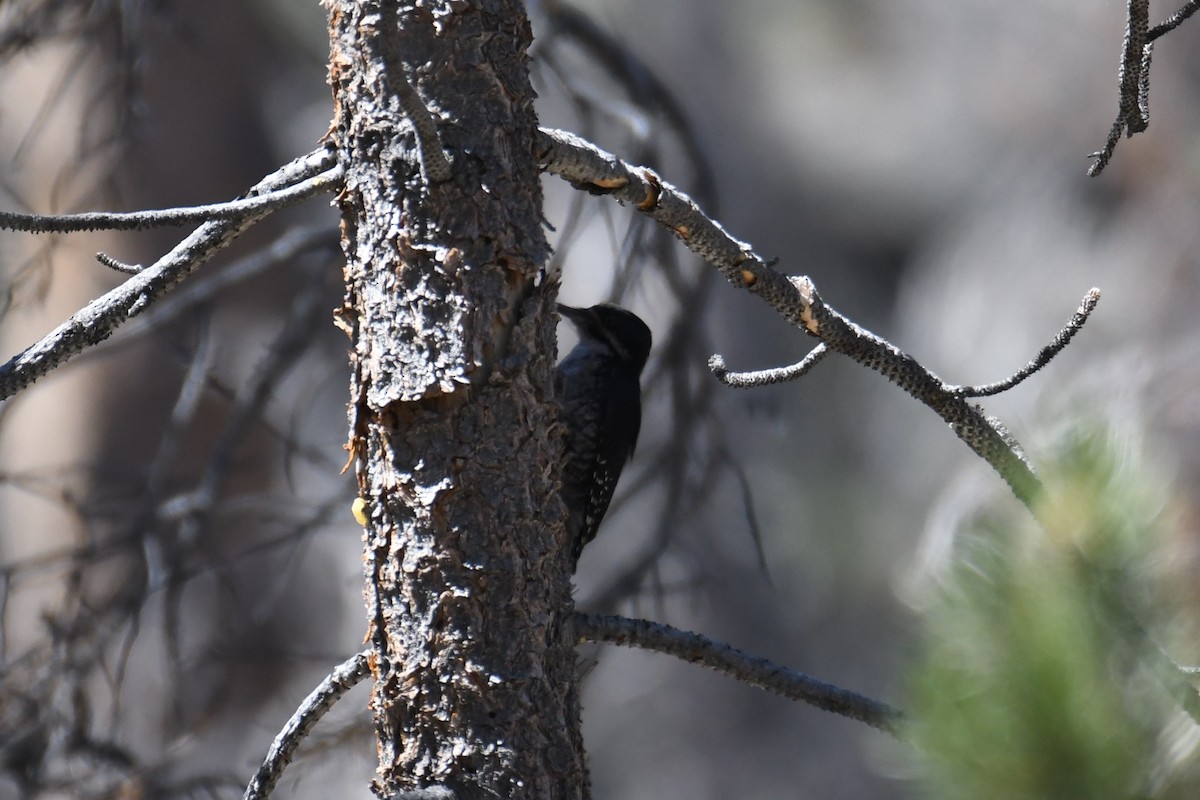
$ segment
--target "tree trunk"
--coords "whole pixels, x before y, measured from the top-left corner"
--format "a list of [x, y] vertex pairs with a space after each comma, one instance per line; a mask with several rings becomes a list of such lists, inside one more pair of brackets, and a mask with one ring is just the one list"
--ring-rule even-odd
[[525, 55], [531, 36], [523, 5], [515, 0], [442, 0], [426, 2], [328, 0], [332, 44], [330, 78], [337, 110], [333, 133], [348, 171], [342, 209], [347, 296], [338, 318], [352, 338], [351, 443], [368, 519], [365, 535], [366, 598], [375, 683], [372, 704], [380, 749], [376, 790], [383, 798], [422, 787], [445, 786], [459, 798], [575, 798], [587, 795], [573, 646], [565, 623], [572, 608], [563, 508], [556, 495], [562, 442], [551, 393], [555, 342], [553, 304], [558, 278], [542, 272], [548, 249], [541, 229], [541, 194], [534, 152], [535, 114]]

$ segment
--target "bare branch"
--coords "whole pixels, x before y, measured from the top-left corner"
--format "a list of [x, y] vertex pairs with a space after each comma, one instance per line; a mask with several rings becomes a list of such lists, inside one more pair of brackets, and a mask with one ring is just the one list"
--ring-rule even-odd
[[1200, 10], [1200, 0], [1189, 0], [1184, 7], [1150, 30], [1147, 35], [1147, 41], [1152, 42], [1161, 36], [1173, 30], [1198, 10]]
[[1092, 177], [1099, 175], [1107, 165], [1123, 133], [1127, 138], [1147, 128], [1149, 120], [1148, 99], [1149, 73], [1152, 45], [1147, 39], [1148, 30], [1149, 0], [1128, 0], [1127, 23], [1119, 75], [1119, 105], [1118, 114], [1103, 148], [1089, 156], [1096, 159], [1087, 174]]
[[235, 396], [225, 429], [214, 441], [212, 454], [201, 478], [188, 497], [189, 512], [181, 528], [181, 537], [188, 542], [198, 540], [218, 498], [222, 483], [226, 480], [237, 449], [244, 442], [248, 430], [259, 420], [268, 416], [263, 410], [271, 398], [271, 392], [301, 357], [311, 338], [319, 328], [313, 325], [314, 315], [325, 296], [318, 281], [307, 281], [297, 295], [283, 327], [252, 374]]
[[[560, 37], [574, 42], [585, 50], [592, 62], [615, 80], [628, 94], [639, 110], [661, 116], [669, 129], [675, 133], [692, 168], [691, 176], [695, 183], [695, 195], [715, 214], [718, 199], [714, 178], [715, 172], [699, 141], [695, 130], [675, 94], [656, 73], [632, 51], [624, 40], [607, 32], [585, 13], [560, 0], [552, 0], [543, 4], [548, 23], [547, 29], [537, 42], [537, 46], [556, 45]], [[538, 53], [542, 59], [553, 64], [554, 60], [548, 53]], [[655, 134], [644, 138], [658, 140], [661, 135], [655, 128]], [[561, 72], [571, 73], [569, 69], [556, 68]]]
[[740, 681], [863, 723], [895, 736], [903, 716], [900, 711], [884, 703], [816, 679], [695, 633], [685, 631], [663, 624], [621, 617], [574, 613], [572, 619], [577, 639], [581, 642], [608, 643], [662, 652], [692, 663], [703, 665]]
[[133, 275], [137, 274], [144, 270], [144, 266], [139, 264], [128, 264], [117, 259], [103, 252], [97, 252], [96, 257], [97, 261], [108, 268], [121, 273]]
[[760, 527], [755, 510], [753, 487], [743, 465], [739, 462], [728, 448], [723, 446], [721, 450], [721, 459], [725, 462], [737, 481], [742, 497], [743, 510], [748, 532], [754, 545], [758, 565], [768, 585], [773, 585]]
[[711, 357], [708, 366], [713, 375], [724, 384], [733, 388], [753, 388], [796, 380], [806, 374], [829, 353], [828, 348], [821, 342], [803, 359], [797, 363], [786, 367], [750, 372], [735, 373], [728, 370], [722, 356], [718, 354]]
[[[201, 264], [268, 213], [268, 209], [230, 220], [217, 220], [204, 223], [166, 255], [119, 286], [91, 302], [53, 331], [0, 367], [0, 399], [6, 399], [84, 350], [104, 340], [121, 324], [144, 310], [186, 277]], [[337, 156], [332, 150], [322, 148], [294, 161], [266, 177], [250, 190], [249, 195], [254, 196], [291, 186], [331, 169]]]
[[885, 340], [851, 322], [821, 300], [809, 278], [802, 277], [791, 280], [810, 303], [808, 330], [823, 340], [833, 349], [882, 374], [916, 399], [936, 412], [973, 451], [996, 469], [1023, 503], [1030, 507], [1042, 485], [1016, 443], [997, 421], [987, 416], [980, 407], [971, 404], [951, 391], [949, 386], [913, 358]]
[[370, 674], [369, 661], [372, 651], [366, 650], [355, 655], [340, 665], [322, 681], [302, 703], [274, 740], [263, 763], [249, 783], [243, 795], [243, 800], [264, 800], [270, 795], [286, 767], [291, 761], [296, 749], [312, 728], [332, 707], [343, 695]]
[[[223, 291], [253, 278], [281, 264], [290, 262], [307, 252], [319, 248], [340, 254], [338, 231], [327, 225], [307, 224], [289, 229], [260, 249], [222, 266], [220, 270], [205, 274], [203, 280], [194, 280], [180, 286], [158, 302], [154, 307], [123, 327], [115, 334], [111, 343], [131, 341], [173, 319], [188, 310], [211, 301]], [[137, 266], [138, 271], [145, 268]]]
[[[565, 131], [542, 128], [538, 140], [539, 162], [543, 168], [594, 194], [610, 194], [620, 201], [631, 204], [673, 232], [691, 249], [714, 266], [734, 285], [749, 288], [765, 277], [770, 285], [757, 287], [756, 294], [772, 289], [787, 295], [794, 295], [784, 276], [771, 270], [752, 250], [750, 246], [731, 237], [719, 224], [703, 214], [690, 197], [664, 182], [649, 168], [631, 166], [576, 135]], [[792, 310], [798, 323], [800, 311], [798, 307]]]
[[978, 386], [968, 386], [950, 387], [951, 390], [965, 397], [979, 397], [996, 395], [1016, 386], [1044, 367], [1066, 347], [1087, 321], [1100, 299], [1100, 290], [1094, 287], [1086, 295], [1070, 321], [1061, 329], [1051, 342], [1044, 347], [1031, 362], [1007, 379], [995, 383]]
[[644, 167], [634, 167], [570, 133], [541, 128], [538, 159], [545, 169], [592, 193], [609, 194], [647, 214], [671, 230], [691, 249], [719, 270], [729, 282], [762, 298], [787, 320], [831, 348], [880, 373], [941, 416], [967, 445], [1002, 476], [1020, 500], [1029, 505], [1042, 486], [1022, 453], [1001, 427], [921, 364], [885, 340], [849, 321], [821, 300], [811, 280], [802, 276], [790, 278], [773, 269], [745, 243], [730, 236], [719, 223], [711, 219], [687, 196]]
[[[93, 212], [59, 215], [24, 214], [0, 211], [0, 228], [33, 233], [64, 233], [100, 230], [138, 230], [220, 220], [236, 220], [252, 215], [263, 215], [298, 203], [317, 194], [335, 189], [342, 181], [343, 171], [341, 165], [335, 165], [321, 173], [283, 188], [228, 202], [189, 207], [131, 212]], [[114, 266], [105, 260], [105, 266]]]
[[1127, 23], [1119, 75], [1119, 110], [1104, 147], [1090, 156], [1096, 160], [1088, 171], [1089, 176], [1098, 176], [1110, 161], [1116, 146], [1123, 135], [1128, 138], [1147, 129], [1149, 122], [1149, 104], [1150, 72], [1153, 44], [1156, 39], [1176, 28], [1200, 8], [1200, 0], [1188, 0], [1184, 7], [1154, 28], [1149, 28], [1149, 0], [1127, 0]]

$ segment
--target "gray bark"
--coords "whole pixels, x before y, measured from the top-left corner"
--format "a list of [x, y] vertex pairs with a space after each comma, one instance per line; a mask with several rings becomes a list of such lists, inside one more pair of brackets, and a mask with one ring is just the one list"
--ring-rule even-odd
[[365, 530], [366, 598], [375, 685], [372, 704], [379, 743], [378, 793], [385, 798], [428, 787], [446, 787], [457, 797], [574, 798], [588, 794], [579, 723], [575, 656], [567, 622], [572, 606], [563, 509], [556, 493], [562, 442], [551, 391], [556, 338], [552, 310], [558, 279], [542, 272], [548, 249], [541, 228], [541, 195], [534, 153], [536, 122], [525, 54], [531, 35], [522, 4], [513, 0], [414, 2], [327, 0], [332, 44], [330, 78], [337, 108], [333, 131], [346, 171], [346, 189], [340, 197], [346, 258], [346, 299], [338, 318], [352, 339], [351, 448], [369, 521]]

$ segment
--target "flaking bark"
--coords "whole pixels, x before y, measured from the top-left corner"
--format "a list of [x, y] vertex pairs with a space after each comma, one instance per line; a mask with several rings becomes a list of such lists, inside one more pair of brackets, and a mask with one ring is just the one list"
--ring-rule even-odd
[[[365, 531], [366, 597], [375, 688], [372, 703], [380, 748], [376, 791], [385, 798], [423, 787], [448, 787], [457, 797], [570, 798], [586, 796], [573, 643], [569, 638], [570, 586], [557, 477], [562, 444], [552, 399], [554, 277], [543, 274], [547, 248], [541, 228], [541, 196], [533, 145], [536, 127], [526, 61], [530, 32], [522, 4], [513, 0], [398, 3], [327, 0], [332, 44], [330, 79], [337, 107], [333, 133], [347, 174], [342, 209], [347, 295], [338, 317], [352, 339], [351, 445], [369, 518]], [[419, 144], [410, 107], [415, 97], [428, 109]], [[429, 153], [428, 116], [432, 116], [444, 159]]]

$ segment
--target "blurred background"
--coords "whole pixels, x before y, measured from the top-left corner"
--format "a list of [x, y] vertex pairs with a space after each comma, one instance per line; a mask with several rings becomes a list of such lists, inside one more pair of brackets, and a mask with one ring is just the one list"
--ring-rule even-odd
[[[1101, 178], [1084, 175], [1115, 118], [1124, 7], [1069, 0], [690, 2], [605, 1], [574, 5], [532, 1], [534, 75], [542, 124], [574, 130], [694, 195], [728, 230], [787, 273], [811, 275], [824, 300], [953, 383], [991, 383], [1019, 369], [1060, 329], [1092, 285], [1105, 295], [1080, 337], [1039, 376], [985, 403], [1039, 464], [1080, 419], [1104, 426], [1117, 448], [1143, 454], [1187, 520], [1200, 476], [1200, 327], [1195, 314], [1200, 207], [1200, 28], [1187, 23], [1155, 45], [1149, 131], [1123, 143]], [[354, 483], [338, 473], [345, 459], [346, 339], [331, 323], [341, 297], [336, 216], [321, 199], [273, 218], [105, 345], [0, 408], [0, 798], [68, 791], [73, 796], [237, 795], [282, 724], [321, 676], [360, 646], [363, 630], [359, 528], [348, 512]], [[797, 383], [746, 391], [719, 386], [704, 364], [716, 352], [736, 371], [794, 363], [814, 345], [750, 295], [731, 289], [674, 241], [607, 199], [588, 197], [546, 176], [547, 212], [564, 302], [579, 305], [617, 298], [648, 320], [658, 343], [645, 379], [647, 421], [612, 514], [579, 565], [578, 607], [652, 618], [712, 636], [841, 686], [899, 704], [924, 586], [949, 531], [981, 504], [1014, 510], [1003, 483], [931, 413], [864, 368], [832, 356]], [[73, 3], [28, 1], [0, 4], [0, 204], [36, 213], [165, 207], [226, 200], [316, 144], [330, 123], [324, 14], [315, 1]], [[585, 731], [596, 798], [914, 797], [885, 735], [656, 654], [607, 649], [586, 652]], [[175, 232], [48, 237], [0, 234], [4, 358], [33, 342], [119, 278], [93, 261], [98, 249], [126, 262], [149, 263], [177, 241]], [[283, 781], [289, 796], [367, 796], [374, 754], [363, 686], [341, 704]], [[1154, 20], [1175, 9], [1152, 3]]]

